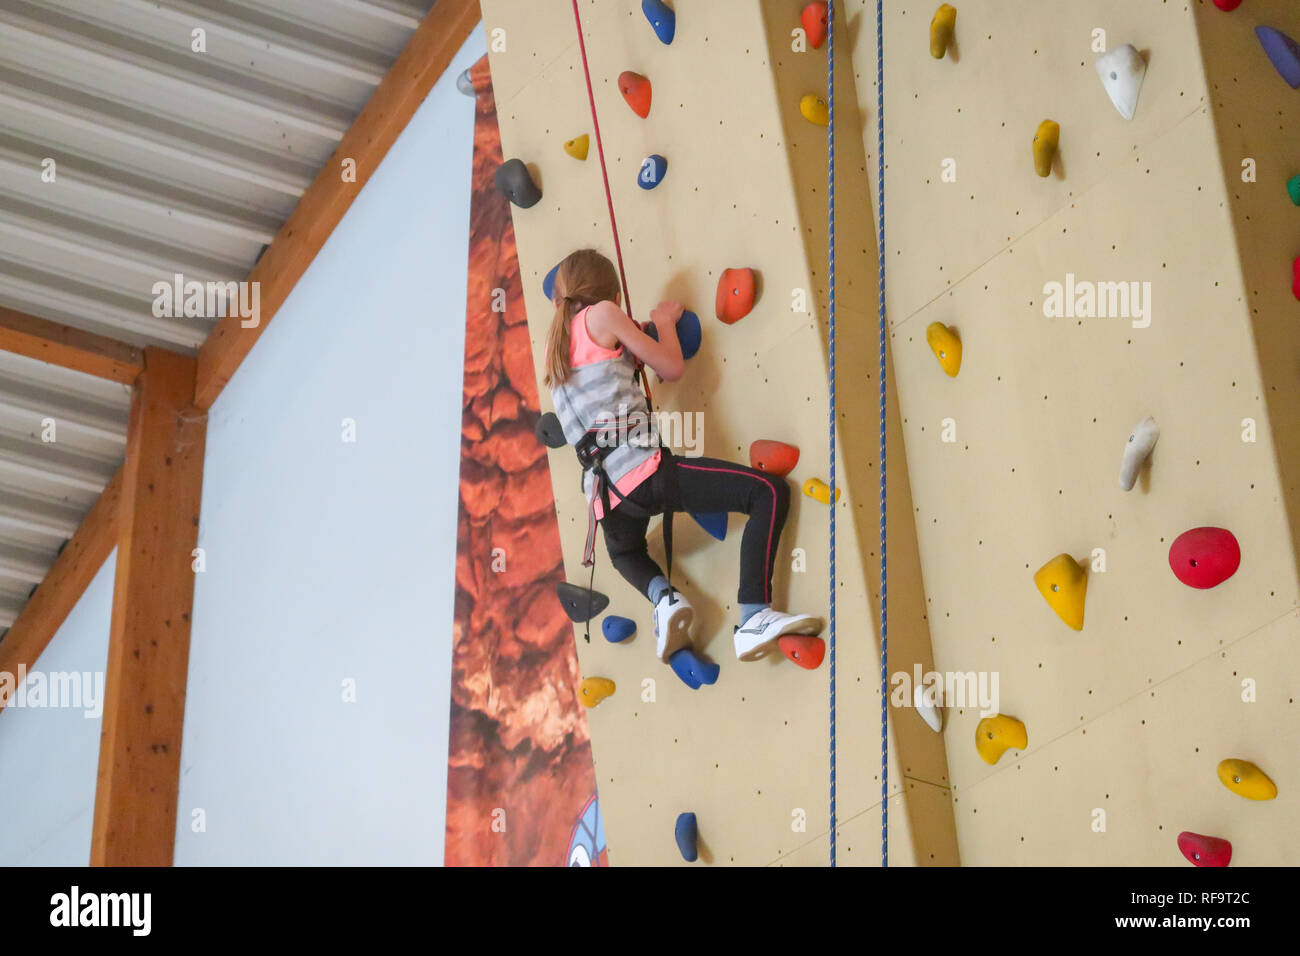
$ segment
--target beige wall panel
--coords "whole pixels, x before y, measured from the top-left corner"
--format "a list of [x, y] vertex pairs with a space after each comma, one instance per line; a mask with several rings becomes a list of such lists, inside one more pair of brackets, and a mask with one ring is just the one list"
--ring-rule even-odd
[[[1233, 847], [1232, 865], [1295, 865], [1300, 844], [1300, 822], [1289, 794], [1300, 782], [1293, 756], [1300, 747], [1300, 721], [1276, 719], [1296, 710], [1295, 690], [1300, 676], [1294, 653], [1295, 619], [1290, 615], [1209, 656], [1059, 738], [1035, 744], [1019, 759], [1004, 757], [990, 777], [957, 791], [956, 806], [963, 859], [990, 865], [1186, 865], [1175, 843], [1179, 831], [1189, 830], [1230, 840]], [[1280, 798], [1260, 803], [1235, 796], [1216, 779], [1215, 767], [1225, 757], [1249, 758], [1263, 768], [1279, 787]], [[1258, 681], [1258, 704], [1241, 703], [1241, 680], [1248, 676]], [[1094, 809], [1105, 810], [1105, 832], [1093, 832]]]
[[[818, 317], [791, 312], [791, 290], [814, 287], [770, 63], [762, 9], [756, 1], [679, 4], [677, 38], [668, 48], [657, 42], [634, 0], [581, 4], [634, 315], [643, 320], [660, 297], [676, 297], [701, 315], [705, 343], [681, 382], [655, 387], [659, 408], [704, 413], [705, 454], [745, 461], [751, 440], [772, 437], [799, 444], [803, 457], [790, 479], [796, 498], [782, 543], [785, 558], [775, 580], [778, 604], [825, 615], [828, 603], [826, 511], [797, 492], [806, 477], [827, 477], [828, 439], [825, 347]], [[671, 832], [677, 812], [694, 810], [713, 863], [764, 864], [780, 859], [819, 865], [826, 863], [828, 671], [803, 672], [786, 661], [739, 665], [730, 647], [740, 522], [717, 544], [679, 517], [674, 579], [700, 611], [699, 643], [723, 668], [718, 685], [691, 692], [654, 659], [649, 605], [614, 573], [600, 543], [596, 587], [612, 596], [611, 611], [636, 618], [640, 633], [628, 646], [577, 642], [583, 674], [614, 678], [619, 691], [588, 716], [612, 862], [623, 865], [680, 863]], [[530, 210], [513, 210], [534, 356], [540, 358], [552, 310], [541, 293], [541, 278], [570, 250], [589, 243], [612, 255], [594, 134], [589, 159], [581, 164], [562, 153], [562, 142], [591, 129], [571, 7], [565, 0], [483, 0], [490, 50], [494, 28], [505, 28], [507, 50], [490, 52], [504, 151], [536, 167], [545, 198]], [[875, 536], [875, 487], [870, 482], [861, 497], [846, 492], [839, 505], [839, 817], [857, 819], [879, 839], [878, 652], [863, 563], [853, 542]], [[586, 584], [579, 557], [587, 520], [571, 451], [562, 448], [550, 457], [568, 579]], [[729, 266], [751, 266], [761, 271], [762, 297], [753, 314], [729, 328], [712, 317], [718, 273]], [[626, 68], [647, 74], [655, 89], [650, 117], [641, 121], [625, 106], [613, 81]], [[911, 823], [903, 809], [891, 815], [891, 863], [913, 862]], [[656, 191], [644, 192], [634, 182], [642, 158], [653, 151], [668, 158], [668, 174]], [[791, 573], [789, 552], [797, 546], [808, 552], [807, 572]], [[655, 680], [656, 701], [643, 702], [640, 689], [645, 678]], [[892, 789], [903, 787], [894, 746]], [[951, 835], [941, 854], [948, 863], [956, 855]], [[807, 814], [806, 830], [791, 826], [799, 809]], [[869, 529], [860, 533], [853, 520], [861, 513]], [[651, 527], [652, 554], [660, 548], [657, 531]], [[943, 818], [928, 809], [919, 819]]]
[[[1225, 237], [1220, 253], [1226, 258], [1233, 257], [1232, 239], [1248, 293], [1249, 314], [1262, 376], [1273, 445], [1281, 468], [1292, 544], [1300, 541], [1300, 382], [1295, 321], [1300, 317], [1300, 307], [1290, 290], [1291, 262], [1300, 251], [1300, 211], [1289, 201], [1285, 182], [1300, 171], [1296, 132], [1300, 117], [1300, 99], [1273, 69], [1254, 34], [1255, 25], [1268, 25], [1300, 37], [1300, 8], [1291, 0], [1259, 0], [1239, 9], [1240, 16], [1225, 16], [1208, 3], [1194, 6], [1203, 62], [1212, 94], [1210, 100], [1219, 140], [1219, 150], [1236, 237]], [[1255, 183], [1243, 182], [1243, 160], [1254, 160]]]
[[[889, 8], [886, 22], [889, 298], [899, 394], [935, 661], [940, 670], [993, 672], [1000, 677], [1001, 710], [1026, 722], [1030, 748], [990, 768], [974, 752], [975, 708], [951, 711], [945, 731], [963, 863], [1179, 863], [1174, 837], [1181, 828], [1215, 833], [1244, 848], [1239, 863], [1300, 859], [1295, 802], [1255, 805], [1231, 796], [1213, 777], [1214, 764], [1227, 755], [1255, 758], [1281, 784], [1294, 764], [1297, 576], [1261, 366], [1258, 317], [1253, 321], [1234, 245], [1234, 215], [1224, 177], [1232, 149], [1220, 153], [1201, 72], [1195, 21], [1224, 15], [1202, 3], [1108, 2], [1085, 5], [1002, 1], [957, 3], [960, 62], [931, 60], [925, 38], [932, 7]], [[1127, 318], [1045, 318], [1043, 285], [1069, 274], [1091, 281], [1150, 281], [1153, 307], [1151, 327], [1134, 329]], [[1238, 575], [1212, 591], [1194, 592], [1171, 576], [1168, 545], [1183, 530], [1205, 524], [1229, 527], [1242, 544]], [[1084, 558], [1104, 547], [1107, 571], [1090, 574], [1085, 629], [1073, 633], [1052, 614], [1032, 584], [1032, 572], [1060, 551]], [[1107, 29], [1110, 47], [1130, 41], [1150, 55], [1136, 120], [1128, 124], [1114, 111], [1095, 73], [1088, 40], [1094, 27]], [[1151, 413], [1163, 428], [1150, 471], [1129, 494], [1117, 488], [1120, 456], [1130, 428]], [[1062, 124], [1063, 176], [1035, 177], [1028, 145], [1038, 121], [1049, 116]], [[1283, 685], [1245, 705], [1232, 657], [1256, 646]], [[932, 320], [957, 326], [964, 343], [960, 377], [944, 377], [923, 338]], [[853, 54], [859, 76], [874, 76], [874, 4], [850, 4], [849, 17], [871, 15]], [[1284, 224], [1272, 227], [1271, 304], [1285, 306]], [[1242, 43], [1240, 67], [1276, 81], [1278, 109], [1294, 100], [1260, 53], [1251, 64]], [[1108, 837], [1091, 833], [1088, 811], [1112, 806]], [[1278, 357], [1279, 337], [1264, 364], [1294, 370], [1294, 346]], [[939, 183], [939, 162], [958, 158], [958, 183]], [[1241, 441], [1241, 420], [1259, 421], [1258, 443]], [[939, 440], [944, 418], [956, 422], [956, 442]], [[859, 101], [874, 112], [874, 91], [859, 81]], [[1269, 135], [1259, 141], [1280, 164], [1283, 151]], [[1274, 176], [1276, 222], [1287, 201]]]

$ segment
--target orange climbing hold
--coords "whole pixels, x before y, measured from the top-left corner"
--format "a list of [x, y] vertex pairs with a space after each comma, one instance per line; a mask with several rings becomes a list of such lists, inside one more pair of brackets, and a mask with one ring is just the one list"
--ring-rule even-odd
[[756, 293], [756, 278], [753, 268], [730, 268], [724, 270], [719, 280], [716, 296], [715, 307], [717, 318], [727, 324], [733, 324], [750, 313], [754, 305]]
[[594, 708], [615, 692], [616, 686], [613, 680], [605, 678], [587, 678], [580, 684], [580, 699], [586, 708]]
[[1218, 779], [1233, 792], [1248, 799], [1262, 801], [1276, 798], [1278, 791], [1273, 781], [1256, 765], [1248, 761], [1237, 759], [1227, 759], [1220, 762], [1217, 768]]
[[625, 71], [618, 77], [618, 86], [625, 100], [633, 111], [642, 118], [646, 118], [650, 112], [652, 93], [651, 83], [646, 77], [632, 71]]
[[813, 670], [820, 666], [824, 658], [825, 652], [825, 642], [819, 637], [804, 635], [787, 634], [780, 637], [778, 643], [780, 650], [787, 659], [806, 669]]
[[798, 447], [774, 440], [756, 440], [751, 444], [749, 455], [751, 467], [777, 476], [786, 476], [793, 470], [798, 461], [800, 453]]
[[822, 0], [822, 2], [813, 2], [808, 4], [801, 13], [801, 23], [811, 47], [819, 50], [828, 36], [828, 4]]

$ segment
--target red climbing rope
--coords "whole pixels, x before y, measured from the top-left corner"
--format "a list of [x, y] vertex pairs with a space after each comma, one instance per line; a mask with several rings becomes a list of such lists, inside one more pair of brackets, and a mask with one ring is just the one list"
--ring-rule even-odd
[[[603, 150], [603, 145], [598, 121], [578, 4], [578, 0], [572, 0], [574, 14], [593, 124], [612, 231], [615, 250], [623, 294], [625, 311], [631, 318], [632, 310], [612, 199], [612, 195]], [[640, 377], [649, 405], [653, 407], [647, 376], [643, 372]]]

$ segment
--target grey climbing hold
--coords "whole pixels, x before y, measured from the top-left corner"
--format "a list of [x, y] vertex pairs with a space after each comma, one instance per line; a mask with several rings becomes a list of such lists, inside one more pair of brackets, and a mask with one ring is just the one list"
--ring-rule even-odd
[[567, 443], [562, 426], [557, 416], [552, 412], [547, 412], [540, 416], [535, 427], [535, 433], [539, 441], [548, 448], [563, 448]]
[[525, 164], [520, 159], [514, 158], [505, 162], [496, 172], [494, 179], [496, 187], [513, 203], [522, 208], [529, 208], [542, 199], [542, 192], [533, 180]]
[[1134, 487], [1138, 474], [1154, 448], [1158, 439], [1160, 431], [1158, 424], [1153, 417], [1147, 416], [1134, 427], [1126, 444], [1122, 459], [1119, 483], [1122, 490], [1129, 491]]
[[1096, 68], [1105, 89], [1118, 112], [1127, 120], [1133, 119], [1146, 70], [1146, 63], [1138, 51], [1129, 43], [1113, 49], [1097, 59]]
[[557, 596], [567, 616], [575, 623], [583, 623], [590, 620], [605, 610], [609, 604], [609, 598], [600, 592], [580, 587], [564, 582], [559, 582], [556, 586]]
[[457, 77], [456, 84], [458, 91], [471, 98], [476, 98], [477, 94], [472, 80], [470, 74], [470, 70], [468, 67]]

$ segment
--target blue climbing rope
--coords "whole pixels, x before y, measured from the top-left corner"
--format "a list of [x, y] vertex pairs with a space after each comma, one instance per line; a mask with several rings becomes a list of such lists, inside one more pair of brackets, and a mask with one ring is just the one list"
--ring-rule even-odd
[[827, 1], [828, 72], [828, 265], [829, 441], [830, 456], [829, 475], [829, 693], [830, 774], [829, 785], [829, 846], [830, 866], [835, 868], [837, 828], [836, 807], [836, 493], [836, 305], [835, 153], [834, 12], [834, 0]]
[[886, 397], [885, 198], [883, 30], [883, 0], [877, 0], [877, 79], [878, 233], [879, 385], [879, 419], [880, 543], [880, 683], [881, 705], [880, 722], [881, 744], [881, 866], [888, 868], [888, 704], [889, 696], [888, 673], [887, 616], [886, 420]]

